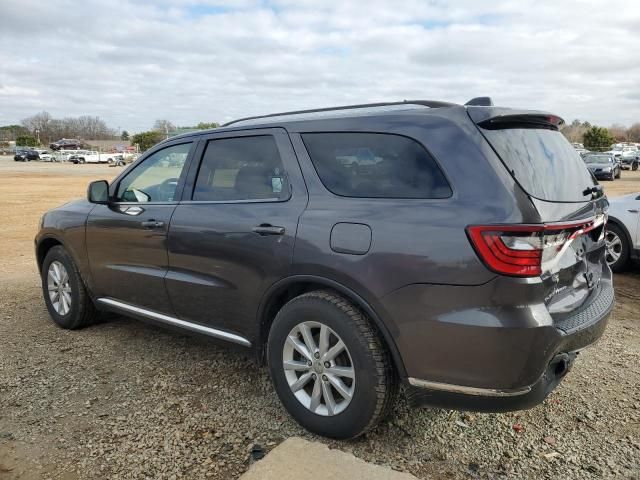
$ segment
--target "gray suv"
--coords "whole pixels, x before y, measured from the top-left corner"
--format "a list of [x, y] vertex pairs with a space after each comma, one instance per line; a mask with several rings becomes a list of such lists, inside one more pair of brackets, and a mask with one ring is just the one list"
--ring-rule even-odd
[[45, 213], [35, 243], [45, 302], [52, 318], [61, 328], [81, 328], [94, 322], [101, 311], [114, 312], [253, 349], [259, 362], [267, 363], [276, 391], [290, 415], [310, 431], [334, 438], [352, 438], [372, 428], [391, 409], [398, 386], [404, 383], [413, 404], [483, 411], [502, 411], [529, 408], [541, 402], [568, 372], [579, 350], [600, 338], [614, 302], [611, 272], [605, 260], [604, 232], [608, 203], [595, 179], [558, 129], [563, 120], [548, 113], [494, 107], [488, 98], [479, 98], [464, 105], [424, 101], [361, 105], [269, 115], [234, 121], [221, 128], [172, 138], [155, 146], [109, 184], [105, 180], [90, 183], [88, 197]]

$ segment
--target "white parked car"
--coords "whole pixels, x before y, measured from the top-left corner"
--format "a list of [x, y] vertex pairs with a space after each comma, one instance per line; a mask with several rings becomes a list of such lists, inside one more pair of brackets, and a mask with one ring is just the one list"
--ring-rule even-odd
[[619, 197], [610, 198], [609, 220], [608, 220], [606, 236], [606, 258], [613, 271], [618, 272], [622, 271], [629, 266], [631, 259], [640, 258], [640, 231], [639, 227], [640, 217], [640, 192]]
[[53, 156], [46, 150], [37, 150], [39, 154], [39, 159], [42, 161], [48, 162], [52, 162], [53, 160]]
[[117, 161], [122, 158], [122, 155], [118, 153], [103, 153], [96, 151], [86, 151], [75, 154], [69, 157], [69, 161], [77, 164], [92, 163], [108, 163], [110, 164]]

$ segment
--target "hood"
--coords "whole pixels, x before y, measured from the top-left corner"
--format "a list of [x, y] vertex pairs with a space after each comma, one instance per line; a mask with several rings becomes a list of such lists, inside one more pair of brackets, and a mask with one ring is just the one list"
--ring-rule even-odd
[[610, 204], [624, 203], [625, 202], [632, 200], [637, 200], [640, 196], [640, 192], [636, 192], [638, 193], [634, 193], [621, 196], [613, 197], [608, 198]]

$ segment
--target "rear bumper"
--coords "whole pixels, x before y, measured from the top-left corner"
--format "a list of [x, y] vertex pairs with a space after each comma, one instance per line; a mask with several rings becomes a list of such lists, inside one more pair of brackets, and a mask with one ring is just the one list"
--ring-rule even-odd
[[[578, 351], [596, 341], [603, 333], [614, 304], [613, 288], [610, 273], [603, 277], [597, 290], [585, 308], [559, 321], [554, 321], [544, 306], [533, 303], [526, 295], [536, 288], [506, 288], [511, 281], [522, 284], [523, 280], [498, 278], [488, 284], [476, 287], [410, 286], [393, 293], [386, 298], [391, 312], [415, 294], [425, 311], [431, 311], [432, 315], [422, 317], [414, 316], [413, 321], [398, 324], [397, 344], [408, 374], [408, 394], [414, 406], [428, 405], [458, 409], [484, 411], [505, 411], [529, 408], [539, 403], [558, 385], [573, 363]], [[451, 290], [461, 289], [456, 295], [457, 309], [451, 305]], [[489, 298], [493, 306], [483, 306], [481, 298]], [[508, 295], [510, 302], [500, 299], [501, 294]]]
[[451, 409], [476, 411], [481, 412], [501, 412], [528, 409], [537, 405], [543, 401], [560, 382], [565, 375], [569, 372], [578, 353], [570, 352], [556, 355], [538, 381], [532, 385], [507, 391], [487, 389], [477, 389], [471, 390], [467, 388], [447, 385], [435, 387], [428, 382], [423, 382], [416, 379], [409, 379], [409, 385], [407, 390], [410, 403], [413, 407], [433, 406]]

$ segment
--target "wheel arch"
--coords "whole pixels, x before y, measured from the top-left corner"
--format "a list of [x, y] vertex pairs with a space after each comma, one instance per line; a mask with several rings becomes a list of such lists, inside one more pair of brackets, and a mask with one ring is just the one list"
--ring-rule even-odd
[[257, 355], [260, 362], [265, 363], [266, 344], [271, 325], [278, 311], [290, 300], [304, 293], [316, 290], [332, 290], [343, 296], [362, 309], [381, 335], [381, 340], [390, 352], [394, 368], [399, 377], [403, 378], [407, 376], [405, 367], [392, 335], [380, 316], [370, 304], [360, 295], [352, 289], [334, 280], [314, 275], [295, 275], [280, 280], [271, 286], [263, 296], [259, 306], [257, 316], [259, 323], [258, 338], [256, 342]]
[[38, 268], [41, 274], [42, 265], [47, 254], [52, 248], [58, 245], [64, 247], [68, 252], [68, 250], [64, 243], [58, 238], [54, 236], [45, 236], [38, 241], [36, 247], [36, 256]]

